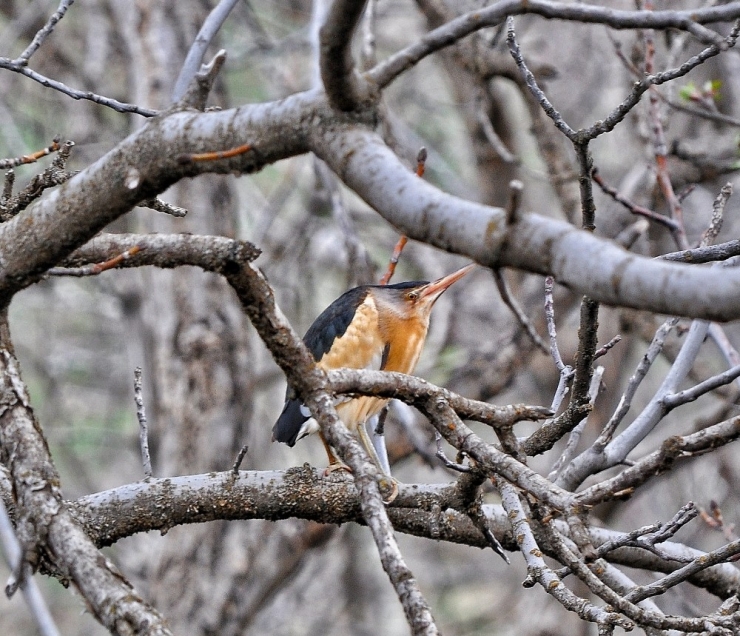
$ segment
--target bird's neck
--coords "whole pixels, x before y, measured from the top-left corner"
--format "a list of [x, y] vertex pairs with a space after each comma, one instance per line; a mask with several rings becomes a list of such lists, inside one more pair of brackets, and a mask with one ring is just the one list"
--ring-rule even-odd
[[428, 330], [429, 316], [419, 316], [396, 321], [393, 328], [384, 334], [386, 342], [390, 345], [387, 360], [383, 370], [394, 371], [409, 374], [413, 373], [419, 359]]

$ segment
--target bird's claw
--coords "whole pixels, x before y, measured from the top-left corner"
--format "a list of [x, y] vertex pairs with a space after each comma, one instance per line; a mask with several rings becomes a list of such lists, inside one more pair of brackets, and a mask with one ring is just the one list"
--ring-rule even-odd
[[327, 477], [336, 472], [340, 471], [344, 471], [351, 474], [352, 472], [351, 468], [345, 464], [339, 461], [330, 464], [324, 471], [324, 477]]
[[396, 499], [399, 493], [399, 489], [397, 480], [389, 476], [383, 475], [378, 481], [379, 490], [384, 504], [389, 505]]

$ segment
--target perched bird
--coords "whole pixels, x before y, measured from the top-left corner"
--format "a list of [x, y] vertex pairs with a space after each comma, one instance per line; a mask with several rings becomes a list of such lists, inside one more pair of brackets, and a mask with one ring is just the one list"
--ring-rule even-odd
[[[409, 374], [414, 371], [426, 339], [432, 307], [445, 290], [468, 273], [475, 265], [469, 265], [434, 282], [413, 281], [387, 285], [364, 285], [349, 290], [336, 300], [315, 320], [304, 337], [304, 342], [314, 357], [319, 367], [325, 370], [348, 368], [394, 371]], [[384, 398], [363, 396], [354, 398], [340, 399], [335, 406], [339, 416], [349, 430], [355, 433], [370, 457], [381, 471], [385, 472], [365, 428], [365, 423], [382, 410], [388, 400]], [[319, 425], [289, 387], [284, 408], [273, 428], [273, 440], [285, 443], [292, 447], [300, 438], [319, 431]], [[330, 464], [329, 470], [341, 466], [322, 435]]]

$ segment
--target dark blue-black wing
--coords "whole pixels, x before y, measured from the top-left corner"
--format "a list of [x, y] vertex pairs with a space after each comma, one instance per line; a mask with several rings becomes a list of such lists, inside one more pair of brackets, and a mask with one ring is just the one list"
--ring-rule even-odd
[[360, 286], [346, 292], [321, 313], [308, 330], [303, 340], [317, 362], [330, 351], [336, 339], [344, 335], [352, 321], [358, 308], [364, 300], [368, 292], [369, 286]]
[[[330, 350], [335, 340], [343, 335], [351, 323], [357, 309], [364, 299], [368, 291], [368, 287], [364, 286], [351, 289], [336, 300], [325, 310], [321, 313], [308, 330], [303, 340], [317, 362]], [[311, 432], [304, 430], [304, 426], [310, 418], [310, 414], [307, 409], [294, 395], [290, 386], [287, 393], [286, 401], [282, 412], [272, 429], [273, 441], [283, 442], [292, 447], [300, 437]]]

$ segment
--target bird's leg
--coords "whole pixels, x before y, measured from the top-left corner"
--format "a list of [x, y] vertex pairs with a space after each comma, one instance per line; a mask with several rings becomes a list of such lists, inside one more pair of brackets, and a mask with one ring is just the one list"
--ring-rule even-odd
[[379, 464], [382, 471], [387, 475], [391, 475], [390, 465], [385, 442], [384, 427], [388, 412], [388, 405], [386, 404], [378, 415], [372, 417], [367, 421], [370, 428], [370, 437], [380, 463]]
[[383, 476], [379, 482], [379, 485], [384, 503], [389, 504], [393, 502], [398, 495], [398, 483], [383, 466], [376, 452], [372, 442], [367, 432], [365, 423], [361, 423], [357, 428], [359, 439], [371, 459]]
[[322, 432], [318, 432], [328, 457], [329, 465], [324, 471], [324, 475], [327, 476], [336, 471], [344, 471], [351, 472], [351, 469], [338, 458], [331, 447], [326, 440]]

